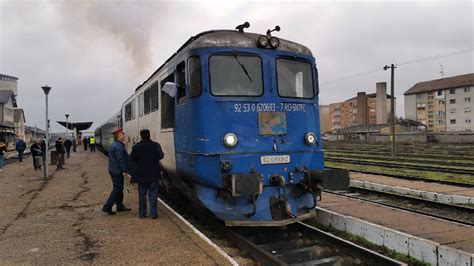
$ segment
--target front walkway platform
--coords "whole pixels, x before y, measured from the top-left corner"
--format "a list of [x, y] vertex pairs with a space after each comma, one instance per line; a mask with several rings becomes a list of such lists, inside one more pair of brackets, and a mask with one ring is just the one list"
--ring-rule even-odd
[[79, 152], [71, 153], [71, 158], [66, 161], [65, 170], [57, 171], [55, 166], [50, 168], [51, 176], [44, 181], [42, 171], [33, 169], [31, 156], [27, 158], [21, 163], [16, 163], [5, 166], [4, 171], [0, 173], [0, 200], [1, 204], [0, 223], [0, 263], [5, 264], [17, 263], [26, 264], [183, 264], [228, 265], [232, 262], [192, 230], [163, 206], [159, 205], [159, 219], [138, 219], [137, 191], [135, 187], [125, 181], [125, 204], [132, 208], [132, 212], [122, 212], [111, 217], [100, 210], [112, 188], [111, 179], [107, 172], [107, 159], [100, 153], [85, 152], [78, 146]]

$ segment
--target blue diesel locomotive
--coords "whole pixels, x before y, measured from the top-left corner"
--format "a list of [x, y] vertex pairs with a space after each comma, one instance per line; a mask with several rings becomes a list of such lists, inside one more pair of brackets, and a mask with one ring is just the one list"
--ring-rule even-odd
[[[188, 197], [204, 206], [229, 226], [280, 226], [313, 216], [322, 183], [327, 183], [328, 187], [347, 186], [348, 177], [324, 173], [324, 157], [321, 142], [318, 103], [318, 74], [314, 58], [310, 50], [303, 45], [271, 36], [271, 29], [264, 35], [244, 32], [247, 24], [237, 26], [237, 30], [218, 30], [203, 32], [191, 38], [141, 85], [137, 88], [132, 96], [123, 103], [120, 116], [127, 138], [125, 144], [129, 150], [139, 139], [139, 130], [145, 128], [151, 129], [152, 139], [161, 142], [165, 155], [162, 165], [167, 173], [162, 186], [175, 186]], [[111, 136], [102, 134], [108, 130], [97, 129], [98, 140], [103, 143]]]

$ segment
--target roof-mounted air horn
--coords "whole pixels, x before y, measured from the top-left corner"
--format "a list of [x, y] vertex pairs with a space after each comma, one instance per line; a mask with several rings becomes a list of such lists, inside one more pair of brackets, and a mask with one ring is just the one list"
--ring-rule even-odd
[[249, 22], [246, 22], [242, 24], [237, 26], [236, 28], [240, 33], [244, 33], [244, 29], [247, 28], [249, 28], [250, 25]]

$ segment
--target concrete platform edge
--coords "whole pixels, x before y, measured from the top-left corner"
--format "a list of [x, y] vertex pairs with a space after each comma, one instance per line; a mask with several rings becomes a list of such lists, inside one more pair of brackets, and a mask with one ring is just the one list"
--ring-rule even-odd
[[408, 188], [375, 183], [366, 181], [354, 180], [350, 180], [350, 186], [354, 187], [365, 188], [377, 191], [397, 193], [397, 194], [406, 195], [417, 197], [440, 203], [450, 204], [465, 205], [474, 203], [474, 197], [470, 197], [458, 195], [451, 195], [439, 193]]
[[374, 244], [379, 245], [424, 262], [430, 263], [432, 265], [455, 265], [474, 266], [474, 254], [470, 254], [461, 250], [454, 249], [450, 247], [425, 239], [424, 239], [363, 220], [331, 211], [317, 206], [317, 212], [316, 219], [321, 225], [333, 227], [337, 230], [342, 231], [361, 237]]
[[158, 202], [161, 204], [179, 220], [182, 224], [188, 228], [208, 245], [218, 253], [226, 260], [232, 265], [235, 266], [240, 265], [223, 250], [208, 238], [190, 223], [159, 198], [158, 197]]

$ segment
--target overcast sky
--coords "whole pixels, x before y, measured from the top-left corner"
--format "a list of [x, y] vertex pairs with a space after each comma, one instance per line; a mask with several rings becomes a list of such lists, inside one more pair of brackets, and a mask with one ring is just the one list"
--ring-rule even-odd
[[[445, 77], [474, 72], [473, 5], [471, 1], [424, 1], [405, 3], [381, 1], [375, 2], [262, 2], [256, 3], [231, 1], [223, 2], [98, 1], [34, 1], [0, 0], [0, 73], [18, 77], [18, 104], [24, 109], [28, 125], [44, 128], [44, 95], [40, 86], [47, 84], [53, 88], [50, 94], [50, 117], [52, 121], [64, 120], [64, 114], [69, 112], [71, 121], [94, 121], [93, 129], [117, 112], [125, 99], [190, 37], [200, 32], [215, 29], [231, 29], [246, 21], [250, 22], [250, 32], [263, 33], [278, 24], [282, 30], [274, 35], [306, 45], [313, 51], [319, 71], [320, 104], [339, 102], [355, 96], [358, 91], [375, 92], [375, 83], [385, 81], [390, 86], [390, 72], [381, 70], [384, 65], [394, 63], [398, 64], [395, 74], [395, 84], [398, 116], [403, 116], [403, 93], [417, 82], [441, 78], [441, 64]], [[52, 131], [63, 131], [59, 125], [52, 123]]]

